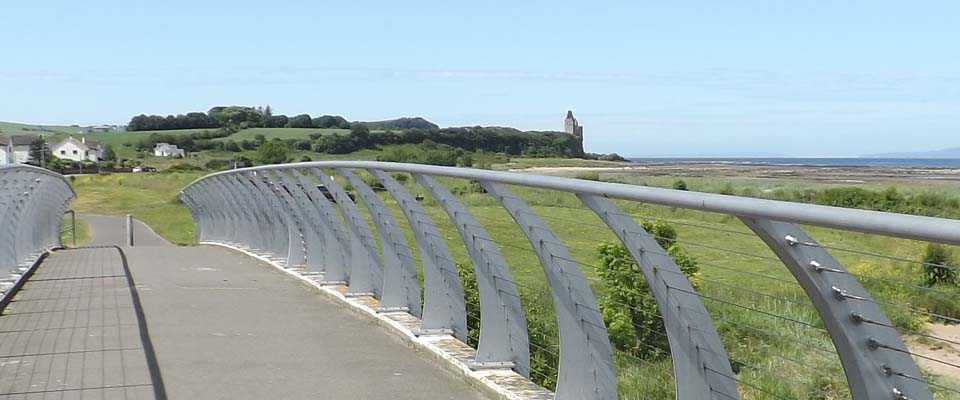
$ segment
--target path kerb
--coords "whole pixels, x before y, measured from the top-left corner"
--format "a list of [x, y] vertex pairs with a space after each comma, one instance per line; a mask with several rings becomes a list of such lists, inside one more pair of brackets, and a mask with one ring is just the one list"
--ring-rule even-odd
[[310, 286], [326, 297], [334, 299], [336, 304], [384, 329], [406, 345], [436, 361], [445, 369], [490, 397], [505, 400], [552, 400], [555, 394], [507, 368], [471, 369], [468, 364], [475, 356], [474, 349], [450, 335], [416, 336], [413, 332], [419, 328], [420, 320], [406, 312], [376, 312], [379, 301], [370, 296], [346, 297], [347, 289], [345, 285], [332, 286], [322, 285], [323, 276], [316, 274], [305, 274], [303, 268], [287, 268], [281, 265], [279, 260], [262, 256], [232, 245], [218, 242], [202, 241], [199, 244], [219, 246], [233, 250], [262, 261]]

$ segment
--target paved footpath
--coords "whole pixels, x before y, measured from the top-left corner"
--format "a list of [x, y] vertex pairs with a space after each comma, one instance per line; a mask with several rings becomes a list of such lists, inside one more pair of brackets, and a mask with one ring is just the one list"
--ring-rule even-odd
[[[73, 360], [78, 350], [73, 346], [102, 343], [82, 351], [83, 355], [104, 353], [102, 362], [67, 363], [66, 370], [93, 379], [81, 381], [80, 385], [101, 385], [100, 392], [59, 389], [48, 382], [41, 393], [30, 396], [11, 394], [30, 386], [38, 374], [8, 371], [5, 363], [24, 353], [25, 345], [16, 348], [0, 335], [0, 399], [134, 398], [219, 399], [483, 399], [480, 393], [376, 326], [364, 321], [309, 287], [266, 264], [231, 250], [213, 246], [173, 247], [141, 225], [135, 231], [135, 247], [123, 247], [136, 290], [130, 292], [116, 248], [59, 251], [47, 259], [0, 318], [0, 330], [24, 328], [6, 322], [20, 306], [21, 297], [41, 288], [33, 284], [53, 285], [36, 279], [42, 276], [79, 277], [68, 273], [91, 274], [91, 269], [101, 277], [75, 289], [56, 288], [69, 298], [72, 290], [91, 298], [86, 304], [113, 309], [109, 323], [120, 327], [108, 333], [60, 335], [53, 339], [21, 339], [19, 343], [37, 343], [30, 351]], [[88, 216], [95, 244], [104, 245], [122, 242], [125, 229], [121, 218]], [[76, 318], [74, 325], [94, 326], [102, 320]], [[85, 279], [67, 279], [72, 288]], [[137, 308], [131, 293], [136, 293], [142, 308]], [[78, 307], [58, 301], [53, 307]], [[142, 310], [143, 322], [136, 319], [138, 309]], [[96, 285], [101, 292], [86, 288]], [[116, 362], [122, 362], [119, 375]]]

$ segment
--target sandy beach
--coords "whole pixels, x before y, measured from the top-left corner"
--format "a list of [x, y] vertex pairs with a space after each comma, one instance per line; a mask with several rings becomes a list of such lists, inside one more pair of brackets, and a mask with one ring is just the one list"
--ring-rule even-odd
[[844, 183], [885, 182], [916, 182], [921, 181], [933, 184], [960, 185], [960, 168], [892, 167], [819, 166], [793, 165], [724, 164], [718, 163], [635, 163], [614, 167], [533, 167], [521, 169], [512, 169], [511, 171], [564, 175], [587, 171], [591, 172], [633, 174], [653, 176], [702, 177], [726, 177], [772, 179], [797, 179]]

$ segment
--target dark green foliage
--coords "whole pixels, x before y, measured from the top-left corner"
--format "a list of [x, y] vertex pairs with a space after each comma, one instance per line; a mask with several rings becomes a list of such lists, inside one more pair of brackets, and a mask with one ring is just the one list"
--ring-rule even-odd
[[[167, 143], [176, 145], [187, 152], [199, 151], [213, 149], [215, 145], [210, 139], [227, 137], [236, 131], [230, 129], [223, 128], [215, 130], [208, 130], [186, 134], [176, 134], [154, 133], [136, 143], [135, 148], [138, 151], [152, 151], [157, 143]], [[197, 148], [197, 143], [201, 143], [200, 148]]]
[[199, 171], [203, 169], [198, 166], [192, 164], [186, 163], [180, 162], [182, 163], [177, 163], [170, 167], [165, 170], [165, 172], [184, 172]]
[[223, 170], [232, 168], [233, 164], [233, 161], [228, 159], [211, 159], [204, 164], [204, 168], [210, 170]]
[[28, 163], [39, 166], [46, 166], [46, 163], [52, 160], [53, 156], [47, 143], [42, 136], [39, 136], [30, 143], [28, 151]]
[[955, 285], [957, 280], [957, 271], [953, 266], [952, 255], [948, 249], [944, 246], [939, 244], [929, 243], [924, 252], [922, 259], [924, 266], [925, 285], [929, 287], [936, 285]]
[[270, 128], [281, 128], [287, 126], [289, 120], [287, 116], [283, 115], [278, 115], [274, 116], [272, 115], [268, 117], [264, 117], [263, 122], [263, 127]]
[[360, 149], [352, 139], [351, 136], [336, 133], [328, 135], [323, 135], [314, 143], [313, 150], [317, 152], [322, 152], [332, 154], [346, 154], [351, 153]]
[[672, 185], [672, 188], [676, 190], [681, 190], [685, 191], [689, 189], [688, 188], [686, 182], [678, 179], [679, 180], [674, 181]]
[[285, 143], [277, 138], [261, 145], [258, 149], [258, 155], [259, 161], [263, 164], [278, 164], [287, 162], [288, 158], [288, 149]]
[[401, 130], [417, 128], [417, 129], [430, 130], [439, 129], [439, 126], [421, 117], [414, 117], [412, 118], [405, 117], [392, 120], [365, 122], [361, 123], [372, 130]]
[[185, 115], [169, 115], [165, 117], [158, 115], [139, 115], [132, 118], [127, 127], [127, 131], [169, 130], [182, 129], [190, 129], [213, 128], [223, 126], [213, 116], [198, 112], [192, 112]]
[[236, 152], [240, 152], [243, 150], [242, 149], [238, 143], [232, 140], [227, 140], [224, 145], [224, 149], [225, 151]]
[[[634, 259], [622, 244], [607, 244], [598, 246], [597, 251], [601, 262], [597, 269], [597, 273], [603, 284], [603, 291], [598, 300], [613, 346], [619, 350], [643, 359], [654, 359], [668, 353], [668, 344], [664, 335], [663, 319], [659, 316], [659, 308], [645, 279]], [[645, 230], [650, 233], [674, 260], [682, 272], [691, 279], [691, 283], [696, 289], [699, 270], [697, 262], [676, 242], [676, 231], [668, 224], [660, 222], [643, 223]]]
[[109, 144], [105, 146], [103, 154], [103, 159], [106, 161], [111, 162], [116, 161], [117, 158], [116, 153], [113, 147], [113, 146]]
[[306, 114], [302, 114], [291, 118], [288, 120], [286, 127], [291, 128], [314, 128], [313, 123], [310, 115]]
[[425, 146], [418, 147], [410, 145], [403, 145], [387, 149], [382, 154], [377, 157], [377, 161], [399, 162], [403, 162], [434, 165], [449, 166], [472, 166], [473, 158], [468, 156], [466, 152], [461, 149], [457, 149], [449, 146], [439, 145], [433, 148], [429, 148]]
[[340, 116], [323, 115], [323, 116], [313, 119], [313, 127], [325, 129], [330, 128], [337, 128], [346, 129], [350, 127], [350, 123], [344, 118]]

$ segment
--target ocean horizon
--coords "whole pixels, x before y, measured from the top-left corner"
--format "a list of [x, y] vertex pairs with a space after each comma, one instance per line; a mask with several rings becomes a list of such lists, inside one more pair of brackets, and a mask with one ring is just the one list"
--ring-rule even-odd
[[634, 163], [649, 164], [675, 164], [679, 163], [700, 164], [762, 165], [845, 167], [903, 167], [926, 168], [960, 168], [960, 159], [914, 158], [822, 158], [780, 157], [650, 157], [632, 157], [627, 159]]

